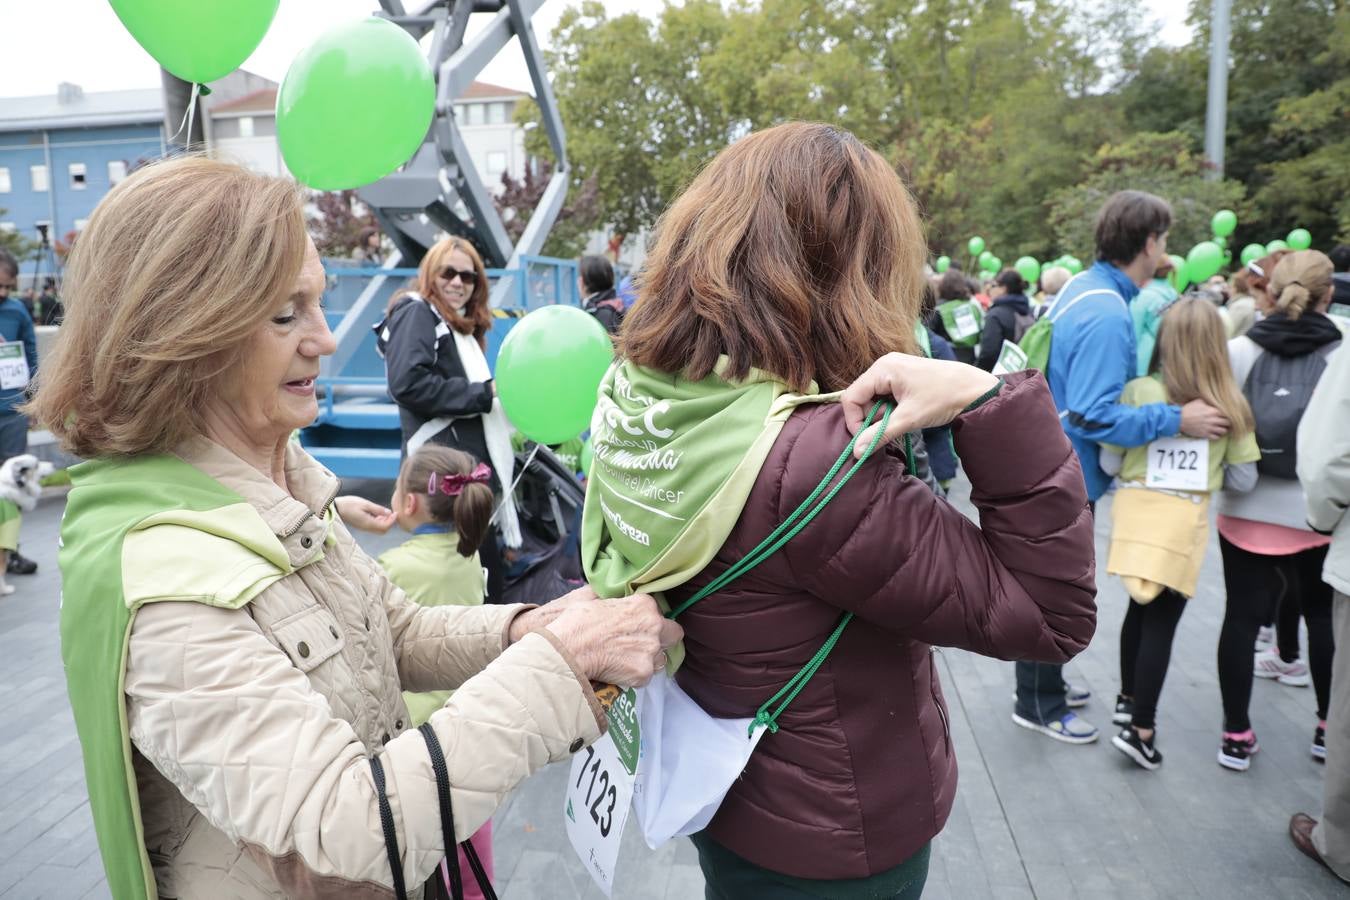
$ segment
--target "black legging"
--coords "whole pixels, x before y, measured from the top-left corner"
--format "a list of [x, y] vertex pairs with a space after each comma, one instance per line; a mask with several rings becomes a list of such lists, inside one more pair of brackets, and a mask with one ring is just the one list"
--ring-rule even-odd
[[1224, 711], [1224, 731], [1240, 734], [1250, 729], [1249, 709], [1253, 675], [1253, 647], [1257, 633], [1268, 614], [1273, 597], [1285, 590], [1283, 602], [1301, 611], [1309, 633], [1309, 662], [1316, 698], [1318, 719], [1325, 719], [1328, 709], [1334, 641], [1331, 618], [1333, 590], [1320, 579], [1327, 551], [1325, 546], [1283, 556], [1269, 556], [1247, 552], [1219, 535], [1227, 597], [1226, 610], [1218, 645], [1218, 672]]
[[1297, 660], [1300, 656], [1299, 626], [1300, 622], [1300, 606], [1296, 596], [1292, 595], [1286, 578], [1281, 570], [1276, 570], [1281, 590], [1276, 597], [1275, 607], [1272, 611], [1276, 635], [1276, 646], [1282, 660], [1287, 663]]
[[1131, 599], [1121, 628], [1120, 643], [1121, 694], [1133, 700], [1132, 725], [1137, 728], [1151, 729], [1155, 727], [1156, 709], [1169, 664], [1174, 635], [1187, 601], [1185, 596], [1169, 588], [1164, 590], [1149, 604], [1141, 604]]

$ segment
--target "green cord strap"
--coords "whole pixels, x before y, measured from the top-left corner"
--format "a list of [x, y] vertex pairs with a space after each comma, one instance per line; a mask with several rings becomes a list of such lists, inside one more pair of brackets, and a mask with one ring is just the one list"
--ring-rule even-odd
[[[880, 400], [869, 412], [858, 434], [871, 424], [878, 411], [882, 411], [882, 425], [862, 455], [825, 496], [817, 502], [851, 455], [859, 437], [855, 435], [817, 487], [779, 526], [744, 557], [667, 615], [674, 619], [701, 600], [723, 589], [765, 561], [805, 528], [834, 497], [873, 454], [880, 442], [894, 408], [892, 404]], [[759, 708], [750, 727], [751, 734], [756, 727], [768, 727], [772, 733], [777, 731], [776, 720], [801, 691], [830, 654], [853, 615], [845, 612], [834, 631], [812, 658], [784, 686]], [[905, 434], [905, 450], [911, 473], [914, 469], [911, 438]], [[769, 709], [786, 695], [777, 709]]]

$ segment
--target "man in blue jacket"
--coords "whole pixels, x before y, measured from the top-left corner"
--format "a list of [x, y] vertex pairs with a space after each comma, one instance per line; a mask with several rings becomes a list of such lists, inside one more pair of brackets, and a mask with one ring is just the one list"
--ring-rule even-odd
[[[1124, 191], [1111, 196], [1098, 215], [1095, 232], [1097, 262], [1065, 285], [1047, 314], [1054, 322], [1047, 376], [1061, 422], [1079, 458], [1094, 514], [1096, 501], [1109, 489], [1112, 479], [1099, 465], [1098, 449], [1101, 442], [1129, 448], [1179, 434], [1212, 440], [1226, 433], [1229, 423], [1220, 411], [1198, 399], [1179, 407], [1167, 403], [1135, 407], [1119, 402], [1125, 383], [1136, 374], [1135, 334], [1129, 302], [1152, 277], [1165, 252], [1172, 211], [1164, 200], [1146, 192]], [[1078, 744], [1095, 742], [1099, 731], [1069, 708], [1086, 704], [1089, 692], [1065, 685], [1060, 665], [1018, 662], [1015, 723], [1062, 741]], [[1117, 714], [1128, 720], [1128, 710], [1118, 709]]]
[[[28, 440], [28, 419], [15, 409], [25, 401], [28, 382], [36, 372], [37, 354], [35, 331], [32, 319], [25, 307], [13, 294], [17, 291], [18, 263], [8, 251], [0, 248], [0, 345], [13, 343], [22, 347], [27, 373], [25, 377], [21, 367], [17, 372], [11, 367], [5, 371], [0, 386], [0, 461], [26, 453]], [[17, 550], [10, 550], [7, 574], [32, 574], [38, 568], [36, 563], [19, 555]]]

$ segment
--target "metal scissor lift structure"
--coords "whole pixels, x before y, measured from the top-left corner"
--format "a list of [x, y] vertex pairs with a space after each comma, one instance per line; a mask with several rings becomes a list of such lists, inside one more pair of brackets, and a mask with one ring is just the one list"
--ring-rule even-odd
[[[308, 449], [341, 477], [395, 477], [399, 463], [400, 437], [397, 406], [390, 401], [382, 370], [373, 371], [373, 325], [379, 321], [388, 302], [442, 231], [461, 236], [475, 244], [494, 278], [491, 297], [498, 316], [490, 339], [493, 352], [520, 313], [533, 269], [551, 269], [552, 302], [576, 302], [573, 263], [538, 256], [566, 197], [570, 175], [562, 123], [530, 19], [545, 0], [437, 0], [405, 5], [404, 0], [379, 0], [383, 16], [428, 45], [428, 58], [436, 79], [435, 114], [426, 140], [404, 168], [357, 192], [396, 247], [351, 303], [333, 316], [337, 351], [325, 360], [319, 384], [323, 397], [319, 421], [302, 435]], [[453, 111], [456, 102], [487, 64], [514, 38], [518, 40], [556, 165], [544, 193], [519, 240], [513, 244], [483, 182], [476, 171]], [[491, 14], [490, 23], [466, 43], [466, 29], [473, 14]]]

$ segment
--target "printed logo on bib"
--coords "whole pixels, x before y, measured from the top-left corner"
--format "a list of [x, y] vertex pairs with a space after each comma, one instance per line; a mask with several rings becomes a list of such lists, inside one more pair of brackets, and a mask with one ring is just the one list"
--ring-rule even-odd
[[1027, 367], [1028, 357], [1025, 351], [1018, 345], [1005, 339], [1002, 345], [999, 356], [992, 371], [995, 376], [1001, 376], [1025, 370]]
[[1148, 445], [1146, 487], [1188, 491], [1207, 491], [1209, 487], [1209, 444], [1208, 440], [1177, 437], [1157, 439]]
[[629, 689], [621, 692], [614, 690], [602, 700], [611, 701], [606, 711], [608, 730], [596, 743], [574, 757], [564, 803], [564, 823], [570, 841], [578, 857], [607, 897], [611, 894], [621, 837], [629, 816], [640, 748], [640, 734], [635, 691]]
[[9, 390], [25, 388], [29, 382], [29, 368], [23, 344], [16, 342], [0, 343], [0, 389]]
[[969, 305], [963, 305], [953, 310], [953, 330], [952, 337], [959, 340], [975, 334], [980, 330], [980, 326], [973, 310]]

